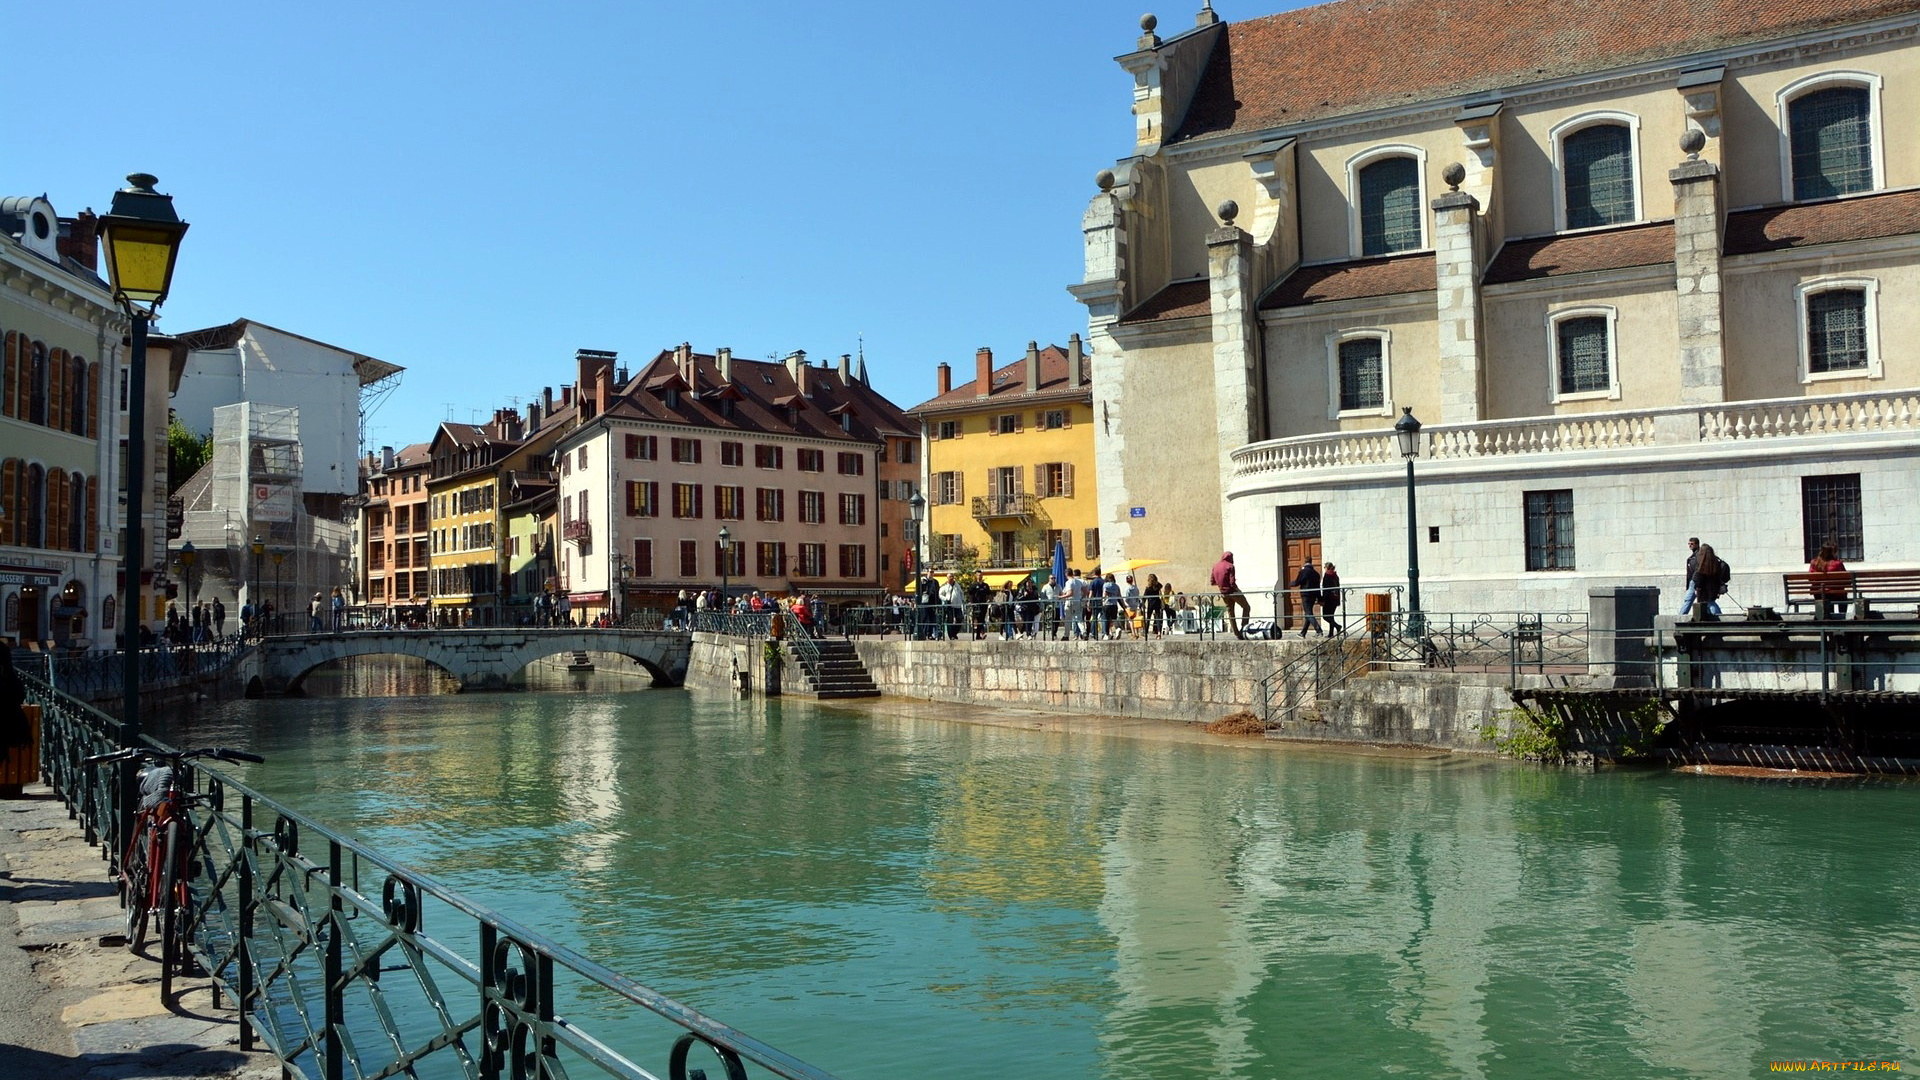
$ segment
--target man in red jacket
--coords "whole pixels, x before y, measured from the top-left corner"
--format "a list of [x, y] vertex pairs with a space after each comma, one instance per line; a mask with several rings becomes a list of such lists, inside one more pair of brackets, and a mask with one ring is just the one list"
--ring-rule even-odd
[[[1227, 550], [1214, 566], [1210, 579], [1212, 585], [1218, 590], [1224, 606], [1228, 627], [1236, 637], [1241, 636], [1241, 620], [1250, 619], [1250, 604], [1238, 586], [1233, 553]], [[1237, 606], [1242, 614], [1238, 621], [1233, 614]]]

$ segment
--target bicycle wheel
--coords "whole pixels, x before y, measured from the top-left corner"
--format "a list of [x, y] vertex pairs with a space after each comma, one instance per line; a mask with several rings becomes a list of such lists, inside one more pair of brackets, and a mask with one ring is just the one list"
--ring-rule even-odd
[[134, 842], [129, 844], [123, 870], [123, 899], [127, 909], [126, 940], [129, 951], [138, 952], [145, 944], [151, 893], [151, 829], [143, 823], [136, 829]]
[[180, 846], [183, 841], [181, 823], [175, 819], [165, 824], [164, 860], [161, 864], [161, 887], [157, 903], [160, 909], [161, 966], [161, 993], [163, 1004], [171, 999], [173, 979], [176, 968], [184, 963], [184, 950], [178, 936], [184, 925], [178, 897], [178, 861], [184, 853]]

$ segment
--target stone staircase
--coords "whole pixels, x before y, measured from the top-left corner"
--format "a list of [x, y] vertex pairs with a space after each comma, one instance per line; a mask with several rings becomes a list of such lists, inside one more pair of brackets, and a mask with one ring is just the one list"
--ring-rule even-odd
[[880, 691], [865, 668], [852, 642], [821, 639], [812, 641], [814, 657], [808, 657], [804, 651], [794, 650], [801, 658], [801, 670], [815, 697], [823, 700], [873, 697], [880, 696]]

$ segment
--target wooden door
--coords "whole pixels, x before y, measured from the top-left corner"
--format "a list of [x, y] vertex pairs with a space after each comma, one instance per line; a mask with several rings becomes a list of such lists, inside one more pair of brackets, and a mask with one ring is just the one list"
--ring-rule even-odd
[[[1305, 561], [1310, 558], [1317, 568], [1321, 563], [1321, 532], [1319, 503], [1280, 507], [1277, 511], [1277, 531], [1280, 538], [1280, 579], [1277, 586], [1286, 589], [1280, 604], [1281, 624], [1282, 629], [1297, 629], [1305, 625], [1302, 610], [1303, 605], [1298, 592], [1291, 589], [1290, 584]], [[1271, 606], [1263, 612], [1257, 604], [1252, 614], [1256, 617], [1264, 617], [1272, 614]]]

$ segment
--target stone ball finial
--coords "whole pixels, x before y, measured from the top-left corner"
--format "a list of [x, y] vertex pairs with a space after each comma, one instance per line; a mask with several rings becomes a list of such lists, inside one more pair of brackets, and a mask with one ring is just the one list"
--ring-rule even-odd
[[1157, 27], [1157, 17], [1151, 13], [1143, 15], [1140, 19], [1140, 25], [1143, 31], [1147, 33], [1152, 33]]
[[1225, 200], [1218, 205], [1216, 212], [1223, 225], [1231, 226], [1239, 211], [1237, 203], [1233, 200]]
[[1452, 162], [1443, 167], [1442, 178], [1449, 186], [1451, 190], [1457, 191], [1467, 175], [1463, 165], [1458, 162]]
[[1116, 181], [1115, 173], [1109, 169], [1099, 171], [1096, 176], [1096, 184], [1101, 192], [1110, 192]]
[[1703, 131], [1697, 128], [1690, 128], [1681, 135], [1679, 142], [1680, 149], [1689, 155], [1689, 160], [1697, 160], [1700, 152], [1706, 146], [1706, 137]]

